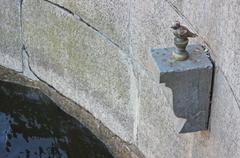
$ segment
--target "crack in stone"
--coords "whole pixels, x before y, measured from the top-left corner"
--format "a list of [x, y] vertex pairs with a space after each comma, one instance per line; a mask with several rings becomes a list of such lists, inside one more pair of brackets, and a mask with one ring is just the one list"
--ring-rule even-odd
[[[171, 2], [169, 0], [165, 0], [170, 6], [170, 7], [174, 9], [176, 13], [190, 25], [197, 34], [199, 34], [199, 32], [197, 30], [184, 14]], [[232, 86], [229, 81], [227, 76], [225, 74], [219, 66], [219, 69], [222, 73], [224, 77], [227, 82], [227, 84], [230, 89], [230, 91], [231, 91], [234, 98], [234, 100], [235, 100], [239, 110], [240, 110], [240, 105], [239, 100], [232, 87]], [[215, 67], [215, 62], [213, 61], [211, 57], [210, 58], [210, 59], [214, 66], [213, 70], [213, 74], [212, 85], [213, 86], [214, 85], [215, 69], [216, 65]], [[212, 86], [211, 88], [211, 95], [210, 104], [209, 115], [211, 111], [212, 98], [213, 94], [212, 95], [213, 91], [213, 87]], [[210, 48], [210, 50], [212, 50], [210, 46], [201, 36], [199, 36], [201, 40], [202, 40], [204, 44], [205, 43], [208, 48]], [[210, 127], [210, 114], [209, 116], [209, 123], [208, 123]], [[210, 51], [212, 52], [214, 51]], [[210, 55], [209, 53], [208, 55]]]
[[[173, 3], [168, 0], [164, 0], [170, 5], [170, 7], [174, 9], [177, 14], [191, 26], [196, 33], [197, 31], [197, 34], [199, 34], [199, 37], [206, 46], [208, 48], [210, 48], [210, 50], [212, 50], [211, 48], [209, 44], [205, 41], [203, 37], [201, 36], [200, 35], [196, 28], [194, 26], [188, 19]], [[222, 73], [224, 77], [227, 82], [228, 86], [229, 87], [231, 92], [232, 92], [235, 102], [236, 101], [239, 111], [240, 109], [240, 102], [232, 87], [232, 86], [229, 81], [228, 78], [220, 67], [219, 68], [219, 69]], [[212, 59], [211, 58], [212, 63], [214, 63]], [[214, 82], [214, 79], [211, 81]], [[212, 103], [212, 98], [211, 101]], [[210, 51], [212, 52], [214, 51], [212, 51]], [[214, 74], [213, 76], [215, 76]], [[214, 84], [213, 82], [212, 84]]]
[[[48, 83], [48, 82], [44, 80], [38, 75], [37, 74], [33, 69], [31, 66], [30, 59], [30, 55], [27, 50], [26, 46], [23, 44], [22, 49], [23, 53], [24, 51], [27, 57], [26, 62], [27, 60], [27, 64], [24, 64], [24, 69], [28, 68], [29, 70], [36, 79], [34, 80], [37, 80], [41, 82], [51, 88], [60, 95], [71, 100], [70, 98], [66, 97], [63, 93], [58, 90], [52, 85]], [[73, 101], [75, 104], [79, 104], [77, 102]], [[24, 70], [23, 73], [24, 75]], [[29, 77], [28, 75], [27, 77]]]
[[[23, 43], [23, 22], [22, 21], [23, 17], [22, 10], [23, 0], [20, 0], [20, 9], [19, 7], [20, 11], [20, 17], [19, 15], [20, 21], [20, 42]], [[23, 73], [24, 71], [24, 59], [23, 55], [24, 57], [23, 52], [23, 47], [22, 45], [21, 52], [21, 58], [22, 62], [21, 60], [22, 64], [22, 71], [19, 73]]]
[[[131, 66], [130, 65], [131, 77], [132, 86], [131, 90], [133, 90], [133, 87], [137, 89], [135, 90], [134, 90], [132, 102], [132, 105], [135, 110], [135, 114], [134, 129], [133, 133], [134, 137], [134, 142], [137, 143], [138, 141], [138, 133], [139, 115], [139, 108], [140, 104], [139, 93], [139, 82], [134, 71], [135, 67], [133, 62], [136, 60], [133, 57], [131, 38], [132, 38], [131, 35], [131, 0], [129, 2], [129, 14], [128, 25], [129, 43], [129, 51], [128, 49], [129, 54], [127, 58], [128, 58]], [[75, 19], [83, 23], [93, 30], [95, 31], [103, 37], [108, 41], [124, 52], [125, 52], [123, 48], [109, 37], [98, 29], [89, 23], [84, 19], [80, 16], [76, 14], [70, 10], [60, 5], [55, 3], [48, 0], [43, 0], [55, 6], [60, 8], [72, 15]], [[144, 69], [146, 72], [145, 68]]]
[[165, 0], [170, 6], [170, 7], [174, 9], [177, 14], [188, 23], [197, 34], [199, 34], [198, 30], [197, 32], [198, 28], [197, 30], [194, 26], [188, 19], [177, 7], [178, 6], [176, 6], [171, 2], [169, 0]]
[[219, 69], [223, 75], [224, 79], [225, 79], [228, 86], [233, 96], [234, 100], [235, 100], [239, 110], [240, 110], [240, 103], [237, 95], [236, 95], [234, 90], [230, 82], [229, 81], [228, 77], [226, 75], [223, 70], [219, 67]]
[[[75, 118], [92, 131], [92, 133], [104, 143], [112, 154], [117, 156], [120, 155], [120, 157], [137, 158], [145, 158], [144, 154], [140, 151], [138, 147], [131, 143], [127, 142], [122, 139], [117, 135], [110, 130], [106, 125], [104, 125], [102, 121], [97, 118], [89, 111], [82, 106], [81, 105], [70, 98], [65, 96], [58, 92], [55, 88], [49, 87], [48, 88], [49, 84], [46, 84], [40, 81], [33, 82], [24, 76], [20, 74], [15, 70], [10, 69], [0, 65], [0, 80], [5, 82], [12, 83], [29, 87], [39, 90], [44, 94], [47, 96], [55, 103], [64, 111], [68, 113], [69, 111], [64, 106], [70, 105], [70, 107], [73, 106], [77, 106], [81, 109], [79, 109], [80, 114], [83, 114], [83, 117], [79, 117], [79, 115], [74, 114], [70, 114], [71, 116]], [[88, 120], [94, 121], [94, 126], [91, 124], [93, 123]], [[24, 45], [23, 47], [25, 49], [26, 49]]]
[[70, 10], [66, 8], [65, 7], [53, 2], [48, 0], [43, 0], [45, 1], [63, 10], [74, 16], [74, 13]]
[[[28, 64], [27, 64], [29, 69], [36, 78], [41, 82], [53, 90], [58, 94], [63, 97], [69, 99], [67, 100], [71, 100], [73, 103], [82, 108], [82, 106], [78, 105], [80, 104], [71, 99], [67, 97], [58, 90], [53, 86], [44, 80], [35, 73], [31, 66], [30, 61], [30, 56], [25, 45], [23, 45], [22, 50], [23, 48], [23, 52], [24, 50], [27, 56], [27, 58]], [[137, 152], [138, 156], [137, 157], [141, 158], [145, 158], [145, 157], [134, 144], [127, 142], [123, 142], [126, 143], [129, 147], [130, 145], [130, 148], [137, 151], [138, 153]], [[89, 114], [93, 114], [91, 112], [86, 109], [85, 109]], [[102, 124], [103, 124], [100, 120], [98, 121]], [[115, 135], [116, 138], [119, 138], [117, 137], [119, 136]], [[137, 92], [137, 97], [139, 97], [138, 94]], [[133, 74], [135, 74], [134, 72], [133, 70]], [[135, 75], [134, 76], [136, 79]], [[56, 103], [57, 105], [57, 102]]]
[[24, 46], [23, 44], [22, 49], [25, 53], [27, 56], [27, 66], [33, 75], [41, 82], [51, 88], [60, 95], [70, 100], [76, 104], [78, 105], [78, 103], [77, 103], [64, 95], [58, 90], [53, 86], [47, 82], [37, 75], [33, 69], [32, 68], [30, 62], [30, 54], [29, 54], [25, 45]]
[[[192, 30], [198, 34], [198, 37], [197, 38], [201, 40], [201, 41], [205, 46], [211, 50], [211, 47], [210, 46], [206, 41], [202, 35], [201, 37], [201, 35], [198, 30], [199, 30], [198, 28], [194, 26], [186, 16], [179, 10], [177, 6], [172, 3], [171, 1], [167, 0], [164, 1], [169, 4], [169, 5], [182, 19], [190, 26]], [[212, 50], [211, 52], [213, 52]]]
[[[197, 30], [191, 23], [185, 15], [183, 15], [183, 14], [173, 3], [168, 0], [164, 0], [170, 5], [170, 7], [174, 9], [178, 15], [182, 18], [192, 27], [195, 32], [197, 32], [197, 34], [199, 34]], [[239, 100], [234, 91], [229, 81], [228, 82], [228, 78], [219, 66], [219, 69], [222, 73], [224, 77], [228, 84], [228, 88], [229, 87], [231, 92], [232, 92], [234, 98], [238, 106], [238, 107], [240, 111], [240, 105]], [[200, 36], [199, 35], [200, 39], [204, 42], [202, 43], [205, 43], [208, 48], [210, 48], [210, 50], [212, 50], [208, 43], [206, 43], [206, 41]], [[215, 65], [214, 61], [210, 58], [210, 59], [213, 64], [214, 65]], [[211, 81], [214, 82], [214, 79]], [[215, 76], [214, 74], [213, 76]], [[213, 82], [212, 84], [214, 84]], [[212, 102], [212, 99], [211, 100]]]
[[48, 0], [43, 0], [46, 2], [60, 9], [61, 9], [66, 12], [73, 16], [75, 19], [83, 23], [93, 30], [97, 32], [100, 36], [104, 37], [104, 39], [105, 39], [121, 50], [123, 51], [124, 49], [117, 43], [112, 40], [109, 36], [102, 32], [98, 29], [92, 25], [80, 16], [76, 14], [72, 11], [70, 9], [66, 8], [65, 7], [53, 2]]
[[38, 76], [32, 68], [30, 62], [30, 56], [25, 45], [24, 44], [22, 48], [23, 50], [27, 56], [27, 65], [24, 66], [27, 66], [30, 71], [31, 71], [32, 75], [34, 75], [35, 78], [45, 84], [49, 87], [51, 88], [60, 95], [64, 97], [67, 97], [65, 96], [58, 90], [53, 86], [46, 81], [42, 79], [42, 78]]
[[29, 55], [26, 49], [25, 45], [23, 45], [22, 48], [22, 55], [23, 69], [23, 73], [22, 71], [23, 75], [24, 75], [32, 79], [33, 80], [39, 80], [38, 78], [32, 70], [31, 65], [30, 67], [30, 62]]
[[23, 45], [23, 51], [26, 53], [27, 57], [27, 66], [33, 75], [40, 81], [44, 83], [50, 87], [56, 89], [54, 87], [39, 77], [33, 70], [30, 63], [30, 56], [27, 50], [25, 45]]

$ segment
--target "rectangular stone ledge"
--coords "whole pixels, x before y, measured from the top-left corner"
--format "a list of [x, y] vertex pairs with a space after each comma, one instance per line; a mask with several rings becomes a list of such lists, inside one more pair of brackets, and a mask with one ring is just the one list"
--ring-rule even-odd
[[192, 45], [187, 47], [187, 50], [190, 54], [189, 58], [184, 61], [175, 61], [172, 57], [172, 52], [176, 49], [174, 48], [151, 49], [152, 55], [154, 59], [159, 70], [160, 76], [160, 83], [165, 83], [167, 87], [171, 88], [173, 93], [173, 110], [175, 115], [185, 121], [180, 125], [179, 123], [180, 128], [179, 133], [184, 133], [200, 131], [208, 129], [209, 111], [210, 107], [210, 101], [212, 78], [213, 66], [209, 58], [204, 52], [203, 48], [199, 45]]

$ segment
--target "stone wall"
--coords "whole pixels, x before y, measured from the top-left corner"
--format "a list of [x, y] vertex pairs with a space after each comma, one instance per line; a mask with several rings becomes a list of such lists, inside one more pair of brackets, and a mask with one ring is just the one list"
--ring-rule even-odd
[[0, 3], [1, 3], [0, 10], [0, 39], [0, 50], [1, 56], [0, 61], [1, 65], [20, 71], [22, 70], [21, 49], [22, 45], [21, 44], [21, 36], [20, 32], [21, 32], [20, 11], [20, 1], [18, 0], [13, 0], [10, 2], [7, 0], [1, 0]]
[[[91, 113], [105, 125], [124, 140], [135, 145], [144, 153], [147, 158], [170, 157], [216, 158], [235, 157], [240, 157], [240, 126], [238, 127], [240, 120], [240, 71], [239, 67], [240, 59], [240, 44], [240, 32], [237, 28], [240, 24], [240, 3], [236, 1], [198, 0], [193, 1], [187, 0], [60, 0], [16, 0], [12, 1], [0, 0], [0, 33], [0, 52], [1, 56], [0, 61], [1, 65], [11, 68], [33, 79], [39, 80], [55, 88], [62, 94], [78, 103]], [[176, 20], [181, 21], [199, 35], [198, 40], [192, 41], [208, 46], [212, 57], [216, 64], [216, 69], [210, 123], [210, 132], [202, 132], [180, 135], [174, 129], [176, 119], [171, 108], [172, 104], [172, 93], [170, 89], [158, 83], [159, 75], [150, 54], [150, 49], [158, 47], [168, 47], [173, 45], [171, 31], [168, 27]]]

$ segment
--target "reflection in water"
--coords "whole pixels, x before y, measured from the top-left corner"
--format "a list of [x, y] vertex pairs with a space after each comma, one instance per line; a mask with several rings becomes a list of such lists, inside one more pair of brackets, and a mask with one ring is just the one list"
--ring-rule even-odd
[[19, 85], [2, 82], [0, 82], [0, 158], [113, 158], [103, 143], [98, 140], [92, 133], [76, 120], [62, 111], [47, 97], [38, 91], [31, 88], [27, 88]]

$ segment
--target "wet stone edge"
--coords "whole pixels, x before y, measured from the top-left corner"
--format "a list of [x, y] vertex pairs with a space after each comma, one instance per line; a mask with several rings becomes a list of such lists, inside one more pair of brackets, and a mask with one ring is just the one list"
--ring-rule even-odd
[[90, 112], [85, 109], [80, 105], [68, 98], [58, 92], [53, 88], [48, 86], [47, 84], [40, 81], [34, 81], [27, 78], [20, 73], [11, 69], [6, 68], [0, 65], [0, 81], [8, 82], [18, 84], [23, 86], [32, 88], [38, 90], [44, 94], [50, 99], [54, 102], [65, 112], [76, 119], [80, 122], [87, 128], [99, 139], [105, 144], [114, 157], [119, 158], [145, 158], [141, 151], [134, 145], [126, 142], [116, 135], [99, 120], [94, 117]]

